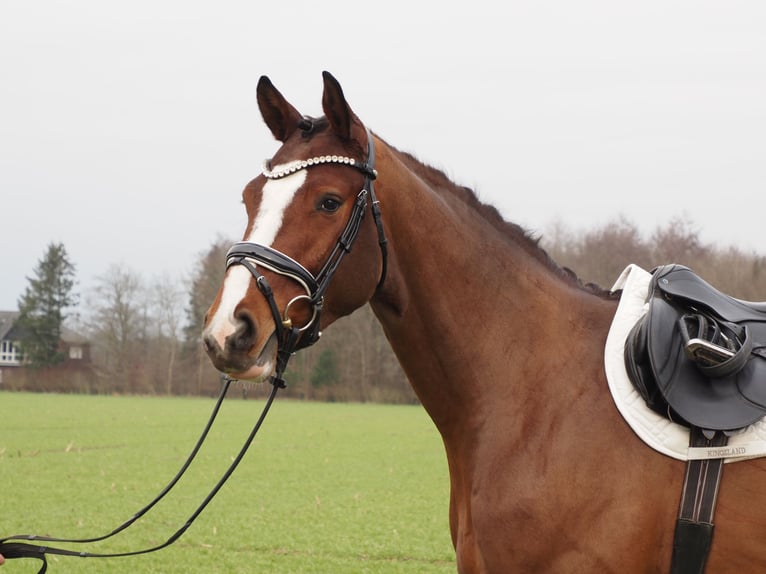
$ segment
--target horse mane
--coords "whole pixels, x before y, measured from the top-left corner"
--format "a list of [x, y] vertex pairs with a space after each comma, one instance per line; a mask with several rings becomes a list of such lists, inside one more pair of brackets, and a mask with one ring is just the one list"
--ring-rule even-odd
[[[582, 281], [573, 270], [558, 264], [539, 244], [540, 238], [520, 225], [505, 220], [496, 207], [482, 202], [473, 190], [468, 187], [456, 184], [441, 170], [423, 163], [410, 153], [402, 151], [383, 140], [390, 149], [394, 151], [408, 168], [435, 189], [444, 190], [478, 213], [481, 217], [511, 241], [520, 246], [528, 253], [565, 281], [589, 292], [604, 298], [619, 298], [620, 294], [611, 292], [594, 283]], [[329, 123], [325, 117], [304, 116], [300, 126], [303, 138], [310, 139], [314, 134], [328, 129]]]
[[557, 263], [540, 244], [540, 237], [519, 225], [508, 221], [503, 217], [495, 206], [482, 202], [471, 188], [454, 183], [443, 171], [420, 161], [411, 154], [400, 150], [388, 144], [398, 155], [407, 166], [411, 170], [432, 187], [447, 192], [477, 212], [486, 222], [499, 231], [512, 242], [520, 246], [528, 253], [565, 281], [598, 296], [611, 299], [620, 296], [591, 282], [583, 282], [574, 271]]

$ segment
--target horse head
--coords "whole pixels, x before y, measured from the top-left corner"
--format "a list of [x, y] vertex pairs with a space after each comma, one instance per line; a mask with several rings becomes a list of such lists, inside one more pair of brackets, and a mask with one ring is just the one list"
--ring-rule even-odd
[[[324, 117], [314, 118], [299, 113], [263, 75], [257, 86], [257, 99], [263, 119], [281, 146], [270, 161], [265, 162], [263, 172], [246, 186], [242, 195], [249, 220], [242, 241], [233, 246], [227, 256], [227, 271], [222, 285], [204, 320], [203, 343], [216, 368], [238, 378], [257, 381], [268, 378], [293, 351], [316, 342], [321, 329], [369, 301], [383, 277], [385, 265], [385, 244], [372, 182], [375, 178], [373, 137], [351, 109], [337, 80], [325, 71], [322, 102]], [[364, 217], [369, 210], [375, 217]]]

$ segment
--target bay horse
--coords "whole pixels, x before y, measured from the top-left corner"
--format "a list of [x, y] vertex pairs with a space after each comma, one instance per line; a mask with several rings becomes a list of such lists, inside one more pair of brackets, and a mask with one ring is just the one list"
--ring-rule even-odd
[[[608, 390], [603, 361], [605, 340], [620, 296], [586, 284], [556, 264], [524, 229], [503, 219], [493, 207], [481, 203], [473, 192], [371, 133], [352, 110], [336, 78], [323, 73], [322, 117], [303, 116], [264, 75], [257, 85], [257, 99], [264, 121], [281, 146], [261, 173], [246, 186], [242, 195], [248, 218], [243, 240], [231, 249], [226, 277], [206, 316], [202, 340], [215, 366], [235, 378], [262, 382], [281, 368], [280, 348], [290, 339], [289, 352], [312, 343], [332, 322], [369, 302], [419, 399], [443, 438], [450, 475], [449, 523], [459, 573], [554, 572], [667, 572], [685, 464], [646, 447], [619, 415]], [[717, 505], [716, 529], [707, 572], [766, 572], [766, 462], [759, 459], [728, 465]]]

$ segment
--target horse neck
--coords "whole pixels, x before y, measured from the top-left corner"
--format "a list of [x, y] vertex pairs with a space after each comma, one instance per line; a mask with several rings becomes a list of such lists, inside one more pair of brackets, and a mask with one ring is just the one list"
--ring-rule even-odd
[[[452, 431], [464, 433], [467, 425], [475, 425], [500, 404], [520, 407], [546, 390], [538, 388], [544, 371], [569, 359], [576, 353], [582, 353], [580, 335], [592, 346], [592, 323], [598, 323], [603, 333], [614, 308], [605, 308], [604, 300], [586, 292], [548, 262], [541, 250], [521, 233], [517, 236], [487, 221], [487, 217], [450, 191], [437, 190], [406, 168], [395, 151], [385, 148], [379, 154], [379, 194], [391, 252], [389, 277], [382, 291], [370, 302], [416, 393], [445, 438]], [[556, 392], [559, 401], [578, 394], [581, 382], [576, 380]], [[549, 349], [552, 357], [541, 356], [541, 349]], [[600, 376], [601, 368], [591, 375]]]

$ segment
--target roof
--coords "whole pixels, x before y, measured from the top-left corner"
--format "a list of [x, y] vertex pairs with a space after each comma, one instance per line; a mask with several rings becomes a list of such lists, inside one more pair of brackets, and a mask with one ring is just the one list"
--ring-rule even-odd
[[[0, 311], [0, 340], [11, 339], [18, 339], [18, 333], [14, 333], [14, 326], [20, 315], [19, 311]], [[65, 326], [62, 326], [61, 335], [61, 340], [67, 343], [80, 345], [88, 343], [88, 338]]]
[[89, 343], [89, 340], [83, 335], [65, 326], [62, 326], [61, 335], [61, 340], [71, 345], [85, 345]]
[[0, 311], [0, 340], [4, 340], [13, 327], [20, 314], [18, 311]]

